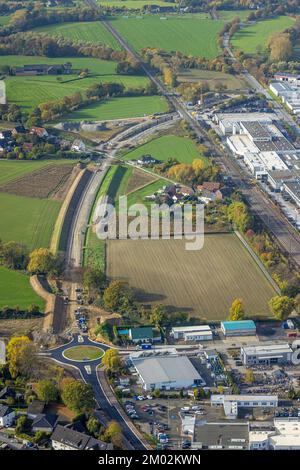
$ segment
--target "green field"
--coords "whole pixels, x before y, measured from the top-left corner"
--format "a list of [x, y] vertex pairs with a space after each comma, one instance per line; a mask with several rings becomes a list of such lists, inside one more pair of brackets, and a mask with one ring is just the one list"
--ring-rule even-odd
[[204, 83], [208, 83], [210, 90], [216, 89], [220, 84], [225, 86], [230, 91], [234, 91], [247, 88], [247, 85], [238, 77], [227, 73], [211, 71], [195, 69], [185, 69], [187, 70], [180, 71], [177, 77], [178, 83], [197, 83], [201, 82]]
[[4, 26], [8, 24], [10, 20], [10, 16], [0, 16], [0, 26]]
[[168, 112], [168, 105], [165, 99], [159, 96], [141, 96], [139, 97], [124, 97], [112, 98], [100, 103], [96, 103], [87, 107], [78, 110], [70, 114], [64, 116], [64, 120], [69, 121], [100, 120], [109, 120], [139, 117], [156, 113]]
[[217, 12], [218, 18], [226, 22], [228, 22], [234, 19], [234, 18], [239, 17], [241, 21], [245, 21], [251, 12], [251, 10], [217, 10]]
[[140, 156], [148, 154], [161, 161], [165, 161], [171, 158], [175, 158], [181, 163], [192, 163], [193, 159], [204, 158], [200, 155], [194, 142], [188, 138], [171, 135], [166, 135], [150, 141], [128, 153], [124, 157], [125, 160], [137, 160]]
[[170, 2], [159, 0], [102, 0], [98, 0], [98, 4], [102, 6], [131, 9], [140, 9], [147, 5], [165, 6], [172, 6], [176, 7], [176, 4]]
[[0, 226], [0, 238], [4, 241], [15, 241], [26, 244], [29, 249], [40, 247], [45, 247], [49, 246], [52, 232], [54, 227], [55, 221], [58, 215], [61, 204], [59, 201], [44, 199], [29, 198], [5, 193], [0, 193], [0, 205], [1, 209]]
[[175, 51], [179, 51], [187, 55], [201, 56], [209, 58], [214, 58], [221, 52], [217, 44], [217, 36], [223, 25], [223, 21], [216, 21], [208, 19], [203, 19], [203, 16], [194, 15], [192, 16], [173, 16], [161, 17], [157, 15], [146, 15], [140, 18], [132, 17], [117, 17], [111, 18], [111, 25], [137, 50], [148, 47], [159, 48], [169, 52]]
[[7, 306], [12, 307], [19, 306], [20, 309], [26, 309], [32, 304], [38, 305], [42, 311], [44, 307], [44, 302], [32, 289], [29, 281], [29, 277], [22, 273], [15, 271], [11, 270], [1, 266], [0, 269], [0, 308]]
[[70, 160], [50, 160], [44, 161], [46, 160], [34, 161], [14, 161], [0, 160], [0, 184], [6, 183], [13, 180], [21, 177], [31, 172], [52, 164], [66, 164], [70, 163]]
[[94, 43], [101, 43], [106, 45], [110, 47], [115, 50], [121, 49], [118, 43], [102, 24], [101, 22], [94, 21], [92, 22], [74, 22], [59, 24], [49, 25], [37, 28], [32, 31], [48, 34], [46, 35], [59, 36], [69, 39], [78, 41], [82, 41]]
[[134, 204], [144, 204], [145, 206], [149, 206], [154, 201], [145, 201], [145, 197], [148, 196], [152, 195], [158, 191], [160, 189], [167, 184], [168, 184], [166, 180], [160, 178], [155, 181], [151, 183], [150, 183], [142, 188], [135, 191], [129, 194], [128, 197], [127, 204], [128, 202], [128, 207]]
[[285, 16], [280, 16], [273, 19], [267, 19], [248, 26], [244, 28], [242, 28], [235, 34], [231, 40], [233, 47], [242, 51], [249, 54], [255, 54], [259, 48], [260, 49], [264, 50], [267, 46], [269, 40], [274, 33], [281, 32], [290, 27], [294, 25], [295, 21], [293, 18]]
[[[85, 90], [94, 83], [105, 82], [115, 82], [122, 83], [127, 88], [136, 88], [148, 86], [148, 78], [143, 76], [130, 76], [115, 74], [116, 63], [109, 61], [104, 61], [99, 59], [79, 58], [70, 58], [66, 57], [62, 58], [50, 59], [43, 57], [9, 56], [2, 56], [0, 59], [0, 64], [14, 66], [39, 63], [55, 64], [60, 63], [71, 62], [74, 69], [89, 69], [91, 75], [86, 78], [78, 79], [77, 75], [63, 76], [39, 76], [19, 77], [13, 76], [7, 77], [5, 81], [7, 90], [7, 95], [8, 101], [16, 104], [27, 110], [31, 109], [42, 103], [59, 99], [76, 92], [80, 92], [84, 94]], [[93, 119], [93, 111], [91, 108], [91, 118], [88, 111], [87, 119]], [[149, 111], [151, 113], [156, 111]]]
[[81, 345], [83, 346], [75, 346], [68, 349], [63, 352], [64, 356], [68, 359], [75, 361], [79, 361], [81, 362], [94, 360], [99, 359], [104, 355], [104, 351], [100, 348], [95, 346], [85, 346]]

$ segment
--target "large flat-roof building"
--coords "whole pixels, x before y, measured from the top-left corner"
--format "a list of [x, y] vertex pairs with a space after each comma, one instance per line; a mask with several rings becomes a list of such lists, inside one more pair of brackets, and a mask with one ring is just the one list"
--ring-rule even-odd
[[222, 394], [220, 395], [211, 395], [211, 406], [223, 406], [225, 414], [227, 418], [233, 419], [238, 417], [239, 408], [255, 408], [259, 407], [268, 408], [274, 408], [278, 406], [278, 395], [251, 395], [253, 394], [245, 395], [226, 395]]
[[249, 435], [249, 450], [300, 450], [300, 418], [274, 418], [274, 426], [268, 430], [250, 430]]
[[221, 329], [223, 333], [226, 337], [231, 336], [241, 336], [256, 335], [256, 326], [253, 320], [241, 320], [239, 321], [222, 321], [221, 324]]
[[194, 326], [173, 327], [171, 331], [171, 335], [177, 340], [183, 339], [185, 341], [198, 341], [213, 340], [213, 334], [211, 329], [209, 325], [196, 325]]
[[189, 388], [197, 386], [206, 386], [205, 382], [188, 357], [184, 356], [153, 356], [145, 357], [131, 358], [132, 363], [137, 371], [141, 385], [144, 390], [156, 390], [154, 389], [164, 390]]
[[286, 364], [290, 362], [293, 351], [288, 343], [281, 344], [258, 345], [250, 346], [245, 346], [241, 347], [241, 358], [245, 366], [246, 365], [263, 365], [282, 364]]

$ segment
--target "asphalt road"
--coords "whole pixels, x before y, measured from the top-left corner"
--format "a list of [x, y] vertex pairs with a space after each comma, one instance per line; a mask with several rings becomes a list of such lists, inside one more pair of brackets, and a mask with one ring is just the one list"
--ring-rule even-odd
[[[137, 434], [133, 425], [127, 417], [123, 416], [119, 410], [119, 406], [112, 391], [109, 397], [109, 391], [104, 391], [104, 386], [99, 378], [98, 366], [102, 363], [99, 359], [91, 361], [80, 362], [67, 359], [63, 354], [65, 350], [73, 346], [84, 345], [97, 346], [105, 351], [105, 350], [110, 349], [107, 345], [89, 340], [87, 336], [82, 335], [83, 342], [78, 342], [78, 334], [70, 342], [62, 346], [48, 350], [39, 354], [42, 357], [50, 358], [62, 365], [75, 368], [79, 371], [82, 378], [85, 382], [91, 384], [94, 390], [95, 398], [99, 408], [103, 411], [110, 421], [113, 420], [117, 421], [121, 427], [123, 435], [127, 442], [128, 447], [135, 450], [143, 450], [147, 449], [146, 443], [143, 443]], [[115, 403], [111, 402], [115, 399]]]

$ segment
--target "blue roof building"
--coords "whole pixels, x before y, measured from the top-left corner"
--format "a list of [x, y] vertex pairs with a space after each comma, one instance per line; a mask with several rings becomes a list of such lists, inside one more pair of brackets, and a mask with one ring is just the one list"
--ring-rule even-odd
[[253, 320], [242, 320], [238, 321], [227, 321], [221, 322], [221, 329], [224, 335], [227, 336], [241, 336], [256, 335], [256, 326]]

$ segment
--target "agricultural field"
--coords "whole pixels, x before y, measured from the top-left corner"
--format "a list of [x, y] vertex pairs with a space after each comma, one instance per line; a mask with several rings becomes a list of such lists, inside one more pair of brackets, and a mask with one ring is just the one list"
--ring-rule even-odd
[[209, 90], [217, 90], [220, 85], [225, 86], [228, 91], [234, 91], [243, 90], [247, 88], [246, 84], [240, 77], [225, 73], [221, 72], [210, 71], [194, 69], [190, 69], [188, 70], [184, 70], [178, 74], [177, 79], [179, 83], [198, 83], [200, 82], [209, 84]]
[[[5, 161], [0, 161], [0, 172], [1, 176], [0, 197], [1, 214], [0, 223], [0, 238], [4, 241], [15, 241], [23, 243], [30, 249], [49, 246], [53, 228], [61, 206], [65, 187], [69, 184], [71, 172], [74, 163], [66, 160], [54, 161], [25, 162]], [[1, 171], [3, 167], [3, 175]]]
[[[38, 104], [63, 98], [65, 96], [78, 92], [84, 93], [88, 87], [95, 83], [103, 82], [114, 82], [121, 83], [127, 88], [132, 88], [145, 87], [149, 82], [147, 77], [141, 76], [132, 76], [120, 75], [116, 73], [116, 63], [99, 59], [81, 58], [70, 58], [66, 57], [53, 59], [42, 57], [14, 56], [1, 56], [0, 63], [4, 65], [15, 66], [20, 66], [28, 64], [46, 63], [50, 65], [71, 62], [74, 70], [89, 69], [91, 75], [85, 78], [80, 78], [76, 75], [60, 76], [33, 76], [23, 77], [10, 76], [5, 79], [7, 96], [8, 102], [14, 103], [20, 106], [27, 111], [37, 106]], [[96, 111], [93, 107], [82, 109], [87, 119], [93, 119], [93, 116], [98, 114], [100, 104], [97, 104]], [[154, 103], [149, 113], [156, 112], [156, 104], [165, 101], [154, 98]]]
[[168, 111], [168, 106], [167, 102], [163, 97], [157, 96], [140, 96], [136, 97], [121, 97], [111, 98], [101, 103], [96, 103], [87, 107], [78, 110], [64, 116], [63, 120], [73, 122], [88, 120], [105, 120], [124, 119], [136, 117], [141, 117], [158, 113], [163, 113]]
[[110, 279], [121, 279], [128, 282], [135, 291], [140, 302], [147, 306], [154, 304], [163, 304], [171, 311], [179, 311], [186, 312], [191, 316], [206, 320], [223, 320], [227, 318], [230, 305], [235, 297], [243, 298], [247, 317], [267, 317], [269, 313], [267, 303], [270, 298], [275, 295], [275, 291], [259, 267], [245, 248], [234, 234], [206, 235], [203, 249], [198, 251], [186, 251], [184, 240], [109, 240], [107, 247], [107, 274]]
[[180, 137], [173, 135], [166, 135], [152, 140], [125, 154], [124, 159], [127, 160], [136, 160], [141, 156], [149, 154], [158, 160], [162, 161], [166, 161], [170, 158], [175, 158], [181, 163], [192, 163], [193, 160], [201, 158], [206, 160], [206, 158], [200, 155], [194, 142], [186, 137]]
[[22, 273], [8, 269], [0, 265], [0, 309], [6, 306], [14, 307], [18, 305], [20, 309], [26, 309], [32, 304], [38, 305], [42, 311], [44, 307], [44, 301], [32, 290], [28, 276]]
[[225, 22], [206, 19], [201, 15], [171, 16], [162, 17], [158, 15], [145, 15], [141, 17], [115, 17], [110, 19], [113, 27], [137, 50], [149, 47], [162, 49], [169, 52], [175, 51], [179, 51], [187, 55], [201, 56], [206, 57], [211, 59], [217, 56], [220, 52], [217, 42], [217, 36], [222, 27]]
[[281, 16], [271, 19], [267, 19], [245, 27], [240, 29], [233, 37], [231, 41], [232, 46], [236, 49], [242, 50], [244, 53], [255, 54], [259, 49], [264, 50], [267, 46], [269, 40], [274, 33], [281, 32], [294, 25], [296, 19], [286, 16]]
[[38, 28], [34, 28], [34, 32], [42, 33], [53, 36], [57, 36], [72, 40], [89, 42], [92, 43], [101, 43], [106, 45], [110, 47], [115, 50], [120, 50], [120, 47], [118, 43], [110, 33], [106, 29], [101, 22], [95, 21], [91, 22], [69, 22], [61, 24], [57, 24], [44, 26]]

